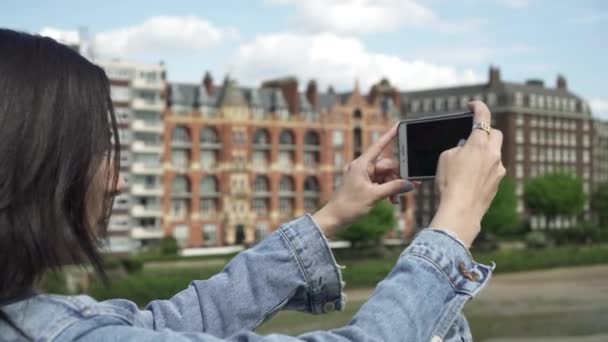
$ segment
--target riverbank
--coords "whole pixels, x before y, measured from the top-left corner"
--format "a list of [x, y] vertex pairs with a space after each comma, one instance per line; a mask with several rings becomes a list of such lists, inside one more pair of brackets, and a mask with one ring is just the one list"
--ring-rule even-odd
[[[608, 265], [593, 266], [556, 269], [495, 275], [486, 289], [465, 307], [465, 313], [470, 323], [476, 341], [513, 342], [553, 340], [558, 337], [563, 338], [556, 341], [608, 341], [608, 269]], [[282, 313], [259, 328], [258, 332], [265, 334], [273, 332], [295, 335], [308, 331], [334, 328], [345, 324], [372, 292], [371, 288], [347, 291], [349, 302], [345, 312], [319, 316], [312, 316], [289, 312]]]

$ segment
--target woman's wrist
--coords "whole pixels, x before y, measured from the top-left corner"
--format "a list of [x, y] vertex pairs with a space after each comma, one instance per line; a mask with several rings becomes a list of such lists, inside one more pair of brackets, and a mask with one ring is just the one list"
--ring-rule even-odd
[[431, 227], [446, 230], [453, 233], [468, 247], [470, 247], [480, 230], [480, 219], [477, 219], [474, 210], [457, 205], [440, 204], [440, 205], [433, 219], [430, 224]]
[[324, 234], [328, 238], [333, 238], [337, 231], [341, 225], [335, 214], [331, 211], [331, 207], [327, 205], [323, 207], [312, 216], [315, 221]]

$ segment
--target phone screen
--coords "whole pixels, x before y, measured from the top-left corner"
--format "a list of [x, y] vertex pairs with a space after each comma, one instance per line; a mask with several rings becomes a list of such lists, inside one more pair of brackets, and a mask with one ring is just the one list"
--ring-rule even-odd
[[467, 139], [471, 132], [473, 124], [473, 118], [472, 113], [465, 113], [451, 118], [448, 116], [435, 120], [430, 117], [430, 121], [419, 120], [414, 120], [401, 127], [406, 130], [407, 150], [407, 155], [401, 154], [401, 158], [406, 157], [406, 166], [401, 163], [401, 167], [407, 166], [407, 178], [427, 178], [434, 177], [436, 172], [439, 157], [442, 152], [456, 146], [461, 139]]

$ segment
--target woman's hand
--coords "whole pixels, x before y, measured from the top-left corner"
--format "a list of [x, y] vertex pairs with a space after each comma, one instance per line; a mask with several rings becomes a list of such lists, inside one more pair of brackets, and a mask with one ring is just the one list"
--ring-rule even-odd
[[383, 151], [393, 140], [397, 133], [397, 124], [390, 131], [386, 133], [358, 158], [349, 164], [343, 178], [341, 187], [335, 191], [332, 197], [323, 208], [312, 216], [322, 229], [327, 237], [332, 237], [341, 228], [355, 221], [362, 216], [368, 213], [375, 203], [383, 199], [390, 198], [392, 202], [396, 204], [398, 195], [414, 189], [414, 184], [406, 180], [400, 179], [398, 162], [392, 158], [379, 158]]
[[[474, 129], [470, 136], [464, 145], [456, 147], [442, 153], [439, 160], [436, 181], [441, 196], [439, 208], [431, 223], [431, 227], [449, 230], [456, 234], [469, 247], [480, 231], [480, 224], [496, 193], [501, 180], [505, 175], [506, 171], [501, 161], [501, 150], [503, 139], [502, 132], [492, 129], [490, 134], [480, 129]], [[479, 101], [469, 103], [470, 110], [474, 112], [474, 118], [475, 122], [491, 123], [491, 113], [485, 104]]]

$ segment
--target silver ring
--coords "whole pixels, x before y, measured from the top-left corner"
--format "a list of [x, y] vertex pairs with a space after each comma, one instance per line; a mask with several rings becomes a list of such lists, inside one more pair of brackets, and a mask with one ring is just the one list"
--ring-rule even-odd
[[480, 129], [484, 131], [489, 135], [490, 135], [491, 130], [491, 126], [484, 122], [478, 122], [474, 124], [472, 128], [475, 129]]

